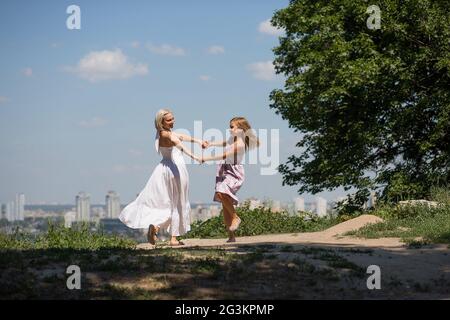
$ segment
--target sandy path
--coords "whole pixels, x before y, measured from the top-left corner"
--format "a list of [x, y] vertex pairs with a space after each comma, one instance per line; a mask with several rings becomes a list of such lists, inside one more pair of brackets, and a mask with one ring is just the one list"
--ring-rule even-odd
[[[213, 246], [234, 247], [238, 245], [257, 244], [278, 244], [282, 243], [291, 244], [322, 244], [344, 246], [376, 247], [381, 248], [401, 248], [405, 245], [397, 238], [367, 239], [362, 239], [342, 236], [340, 235], [350, 231], [359, 229], [368, 224], [382, 222], [381, 218], [371, 215], [362, 215], [354, 219], [342, 223], [320, 232], [297, 233], [265, 235], [238, 237], [236, 243], [226, 243], [226, 239], [184, 239], [185, 247], [193, 247], [197, 246], [204, 247]], [[146, 242], [137, 246], [141, 249], [151, 249], [154, 247]]]
[[[370, 265], [379, 265], [386, 279], [397, 279], [411, 283], [433, 283], [437, 281], [450, 285], [450, 250], [448, 245], [431, 245], [413, 249], [409, 248], [398, 238], [367, 239], [344, 236], [341, 235], [352, 230], [356, 230], [368, 224], [382, 222], [381, 218], [371, 215], [362, 215], [356, 218], [337, 225], [321, 232], [299, 233], [279, 234], [239, 237], [235, 243], [226, 243], [226, 239], [189, 239], [183, 240], [185, 244], [182, 248], [191, 247], [219, 247], [229, 250], [238, 250], [244, 247], [271, 244], [278, 248], [290, 246], [294, 248], [313, 247], [332, 249], [348, 260], [364, 268]], [[139, 249], [151, 249], [155, 246], [146, 243], [138, 245]], [[363, 254], [349, 251], [351, 249], [358, 249], [369, 250], [370, 253]]]

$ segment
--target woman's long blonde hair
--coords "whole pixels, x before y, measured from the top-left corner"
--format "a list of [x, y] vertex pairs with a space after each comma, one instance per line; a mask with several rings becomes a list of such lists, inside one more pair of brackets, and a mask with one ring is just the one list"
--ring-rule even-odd
[[164, 130], [163, 125], [164, 116], [165, 116], [168, 114], [173, 114], [171, 110], [167, 109], [161, 109], [156, 113], [155, 120], [155, 127], [158, 132], [161, 130]]
[[250, 125], [250, 124], [246, 118], [242, 117], [235, 117], [230, 120], [230, 124], [235, 123], [238, 128], [243, 130], [244, 131], [245, 143], [246, 149], [251, 149], [255, 147], [259, 147], [260, 143], [259, 139], [258, 139]]

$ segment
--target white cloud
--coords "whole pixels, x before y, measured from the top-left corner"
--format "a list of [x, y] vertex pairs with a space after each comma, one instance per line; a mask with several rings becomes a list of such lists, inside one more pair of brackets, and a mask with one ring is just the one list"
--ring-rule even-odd
[[27, 77], [31, 77], [33, 75], [33, 71], [32, 68], [28, 67], [26, 69], [25, 67], [22, 71], [22, 74], [26, 76]]
[[0, 96], [0, 104], [3, 103], [5, 103], [9, 101], [9, 99], [5, 96]]
[[207, 81], [211, 80], [211, 77], [207, 75], [202, 75], [198, 78], [201, 78], [199, 79], [203, 81]]
[[101, 118], [95, 117], [88, 120], [83, 120], [79, 122], [79, 124], [81, 127], [90, 128], [100, 127], [106, 125], [107, 121], [108, 120]]
[[268, 60], [270, 61], [258, 62], [247, 65], [247, 69], [252, 73], [253, 77], [259, 80], [270, 81], [270, 80], [274, 80], [276, 75], [275, 72], [275, 68], [272, 61]]
[[210, 54], [215, 55], [219, 54], [223, 54], [225, 51], [224, 47], [223, 46], [213, 45], [215, 46], [211, 46], [207, 49], [207, 53]]
[[150, 52], [161, 55], [180, 56], [184, 56], [186, 51], [182, 48], [174, 46], [168, 44], [164, 44], [157, 46], [148, 43], [147, 48]]
[[85, 79], [91, 82], [96, 82], [104, 80], [117, 79], [126, 79], [135, 76], [148, 74], [148, 66], [145, 64], [133, 64], [128, 61], [128, 57], [121, 52], [120, 48], [113, 51], [103, 50], [105, 51], [95, 51], [91, 52], [81, 59], [75, 67], [67, 67], [66, 70], [73, 73], [77, 74], [80, 78]]
[[135, 48], [139, 48], [140, 47], [140, 43], [138, 41], [134, 41], [131, 43], [131, 47]]
[[259, 24], [259, 29], [258, 27], [259, 32], [265, 34], [275, 36], [279, 36], [283, 34], [284, 32], [284, 30], [279, 28], [274, 27], [271, 23], [270, 19], [267, 19]]

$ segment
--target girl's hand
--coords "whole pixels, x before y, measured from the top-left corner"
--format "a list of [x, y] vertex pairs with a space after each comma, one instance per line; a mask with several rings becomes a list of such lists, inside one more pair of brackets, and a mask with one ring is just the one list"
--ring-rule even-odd
[[202, 148], [205, 149], [209, 147], [209, 141], [206, 141], [206, 140], [202, 142]]

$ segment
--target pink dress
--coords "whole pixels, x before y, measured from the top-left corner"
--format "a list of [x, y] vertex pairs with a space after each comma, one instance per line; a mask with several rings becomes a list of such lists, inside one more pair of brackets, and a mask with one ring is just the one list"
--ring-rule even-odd
[[[233, 205], [237, 205], [239, 201], [238, 197], [236, 195], [237, 192], [241, 187], [245, 179], [245, 173], [243, 165], [241, 164], [244, 152], [239, 152], [236, 157], [232, 156], [226, 159], [220, 163], [217, 167], [216, 173], [216, 177], [215, 192], [225, 193], [231, 197], [233, 201]], [[212, 201], [221, 202], [217, 197], [215, 193]], [[231, 146], [230, 144], [225, 150], [226, 152], [230, 150]]]

